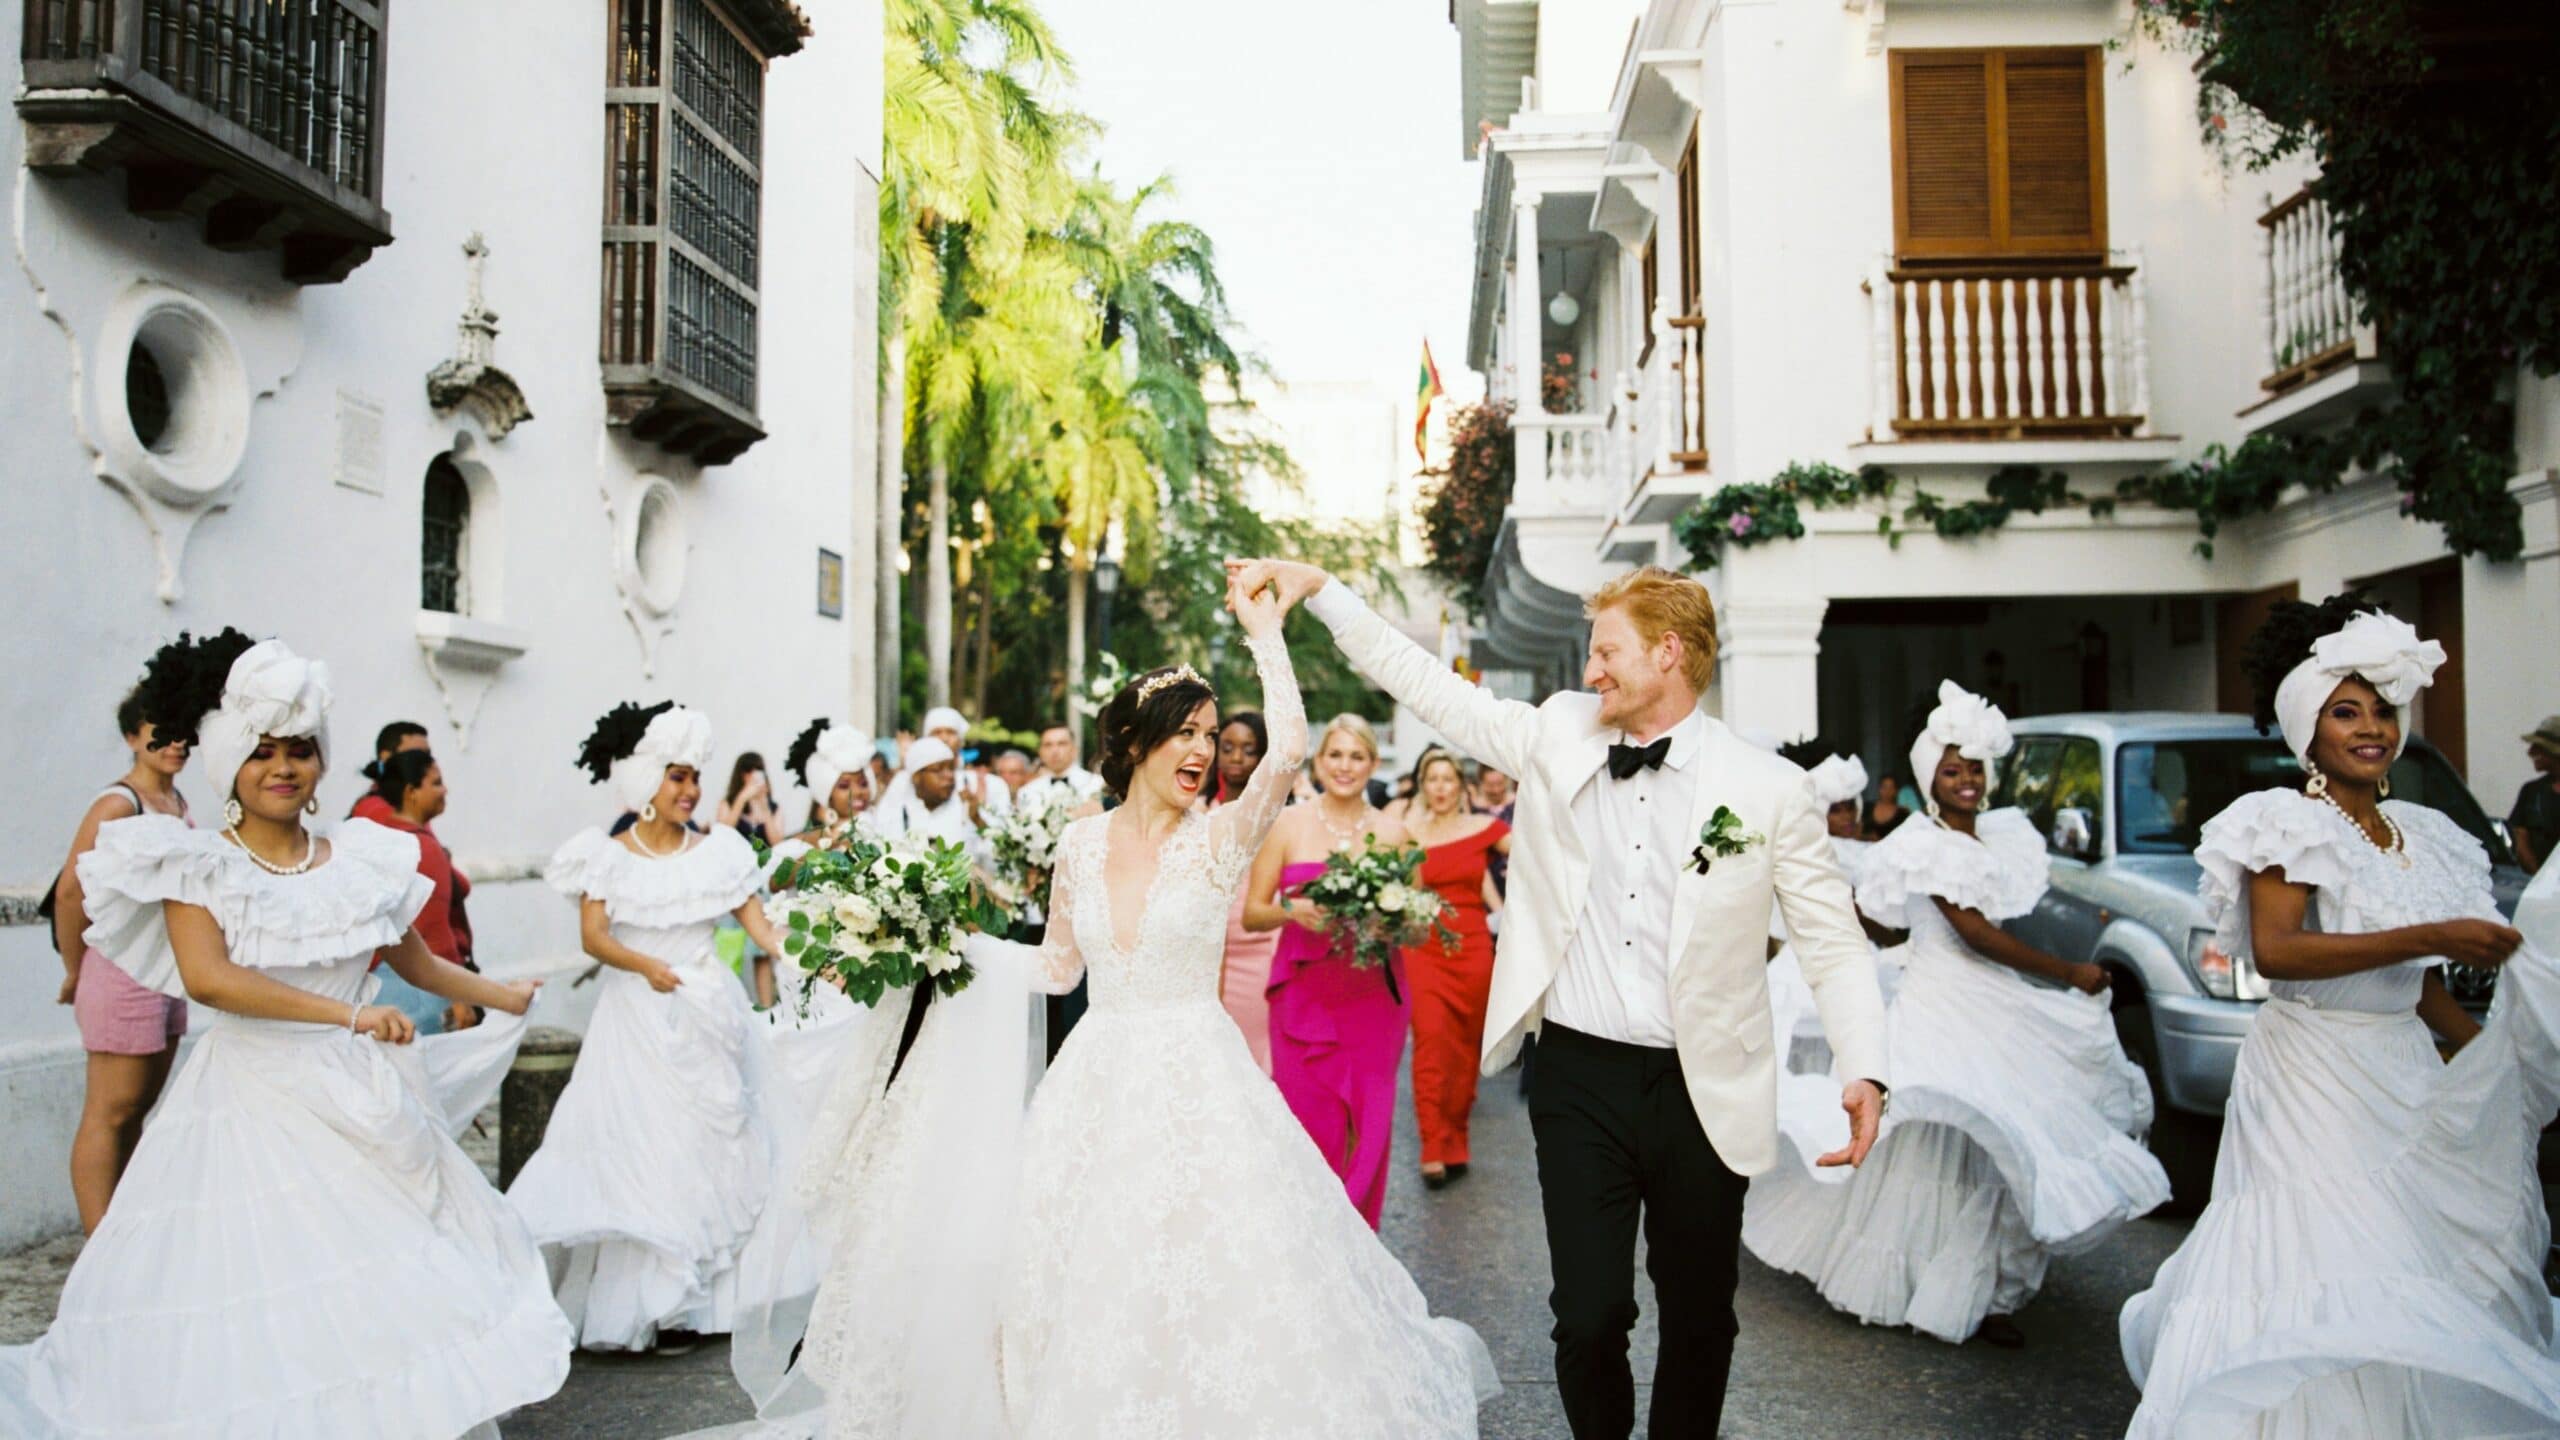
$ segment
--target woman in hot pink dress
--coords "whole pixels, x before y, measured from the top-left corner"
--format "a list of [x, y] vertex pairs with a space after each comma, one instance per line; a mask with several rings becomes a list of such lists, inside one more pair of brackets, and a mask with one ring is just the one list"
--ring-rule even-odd
[[1356, 714], [1334, 718], [1321, 735], [1313, 767], [1323, 795], [1315, 804], [1293, 807], [1278, 821], [1258, 856], [1246, 891], [1245, 926], [1256, 931], [1280, 931], [1267, 984], [1272, 1074], [1285, 1099], [1343, 1182], [1349, 1197], [1373, 1229], [1380, 1221], [1392, 1135], [1396, 1079], [1411, 1014], [1400, 982], [1378, 968], [1358, 968], [1326, 932], [1322, 911], [1294, 891], [1321, 872], [1327, 855], [1374, 835], [1389, 845], [1406, 843], [1404, 828], [1366, 805], [1366, 786], [1379, 761], [1374, 731]]
[[[1221, 1000], [1242, 1033], [1257, 1064], [1267, 1075], [1272, 1069], [1266, 991], [1273, 953], [1280, 937], [1276, 930], [1256, 931], [1245, 925], [1246, 888], [1240, 887], [1230, 914], [1221, 977]], [[1244, 709], [1229, 716], [1220, 727], [1217, 744], [1218, 788], [1211, 805], [1213, 809], [1242, 794], [1267, 751], [1267, 728], [1261, 713]]]

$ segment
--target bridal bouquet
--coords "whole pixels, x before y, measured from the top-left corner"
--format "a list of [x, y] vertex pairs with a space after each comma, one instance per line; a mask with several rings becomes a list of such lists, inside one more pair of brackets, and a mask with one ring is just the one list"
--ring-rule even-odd
[[1452, 946], [1459, 938], [1441, 917], [1442, 898], [1418, 878], [1424, 855], [1419, 848], [1386, 846], [1370, 835], [1359, 850], [1341, 849], [1328, 856], [1323, 871], [1306, 883], [1301, 892], [1325, 912], [1334, 934], [1351, 942], [1351, 963], [1358, 968], [1384, 968], [1394, 990], [1392, 962], [1398, 950], [1435, 937]]
[[1069, 806], [1061, 803], [1025, 807], [1020, 805], [985, 831], [996, 859], [999, 879], [1022, 901], [1046, 908], [1062, 835], [1067, 823]]
[[814, 850], [779, 867], [773, 880], [778, 892], [765, 908], [785, 933], [784, 948], [809, 983], [833, 982], [862, 1004], [875, 1005], [888, 993], [929, 983], [945, 996], [959, 992], [974, 979], [974, 969], [963, 957], [970, 930], [1003, 931], [1004, 910], [978, 887], [968, 852], [946, 841], [891, 845], [858, 828], [834, 848]]

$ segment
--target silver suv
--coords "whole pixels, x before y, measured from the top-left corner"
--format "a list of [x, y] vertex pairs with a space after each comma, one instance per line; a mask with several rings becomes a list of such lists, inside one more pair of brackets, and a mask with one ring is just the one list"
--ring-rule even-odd
[[[2063, 958], [2098, 963], [2113, 973], [2114, 1012], [2124, 1049], [2150, 1076], [2158, 1113], [2150, 1141], [2184, 1208], [2208, 1198], [2220, 1117], [2228, 1098], [2237, 1050], [2268, 987], [2244, 958], [2226, 955], [2214, 944], [2197, 891], [2199, 867], [2192, 855], [2202, 825], [2243, 793], [2299, 783], [2302, 772], [2282, 742], [2242, 716], [2138, 712], [2044, 716], [2014, 722], [2017, 744], [2002, 763], [1995, 803], [2020, 806], [2047, 837], [2052, 885], [2034, 911], [2007, 926], [2021, 938]], [[2510, 913], [2526, 882], [2503, 838], [2439, 752], [2414, 738], [2392, 772], [2392, 796], [2439, 808], [2490, 849], [2499, 908]], [[2485, 1008], [2495, 972], [2455, 971], [2449, 985], [2468, 1007]]]

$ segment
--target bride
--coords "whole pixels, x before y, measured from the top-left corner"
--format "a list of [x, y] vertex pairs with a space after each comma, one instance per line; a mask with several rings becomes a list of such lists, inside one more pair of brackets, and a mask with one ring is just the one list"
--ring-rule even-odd
[[[1069, 825], [1062, 841], [1046, 940], [1036, 947], [973, 937], [974, 984], [932, 1006], [906, 1060], [892, 1057], [896, 1025], [876, 1023], [816, 1123], [797, 1197], [830, 1258], [815, 1301], [775, 1307], [772, 1324], [738, 1348], [739, 1375], [761, 1404], [756, 1434], [1061, 1440], [1065, 1437], [1238, 1436], [1459, 1440], [1477, 1434], [1477, 1401], [1497, 1388], [1483, 1343], [1462, 1323], [1430, 1316], [1415, 1283], [1376, 1240], [1253, 1057], [1220, 1003], [1219, 972], [1232, 900], [1307, 755], [1308, 728], [1272, 598], [1227, 594], [1261, 671], [1272, 749], [1241, 798], [1210, 813], [1196, 804], [1215, 763], [1219, 710], [1211, 687], [1186, 665], [1137, 676], [1101, 712], [1102, 774], [1122, 805]], [[1065, 991], [1089, 974], [1093, 1004], [1025, 1108], [1024, 997]], [[808, 1317], [798, 1366], [778, 1383], [766, 1364], [789, 1349], [799, 1314]]]

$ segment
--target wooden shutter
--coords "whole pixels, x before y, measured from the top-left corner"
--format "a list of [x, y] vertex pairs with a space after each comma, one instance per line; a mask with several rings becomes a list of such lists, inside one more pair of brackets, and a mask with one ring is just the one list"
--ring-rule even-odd
[[2094, 48], [2051, 49], [1896, 51], [1890, 58], [1896, 249], [1904, 259], [2099, 256], [2106, 250], [2100, 52]]
[[1701, 314], [1701, 256], [1698, 129], [1694, 126], [1677, 167], [1675, 184], [1677, 191], [1679, 286], [1679, 317], [1693, 317]]

